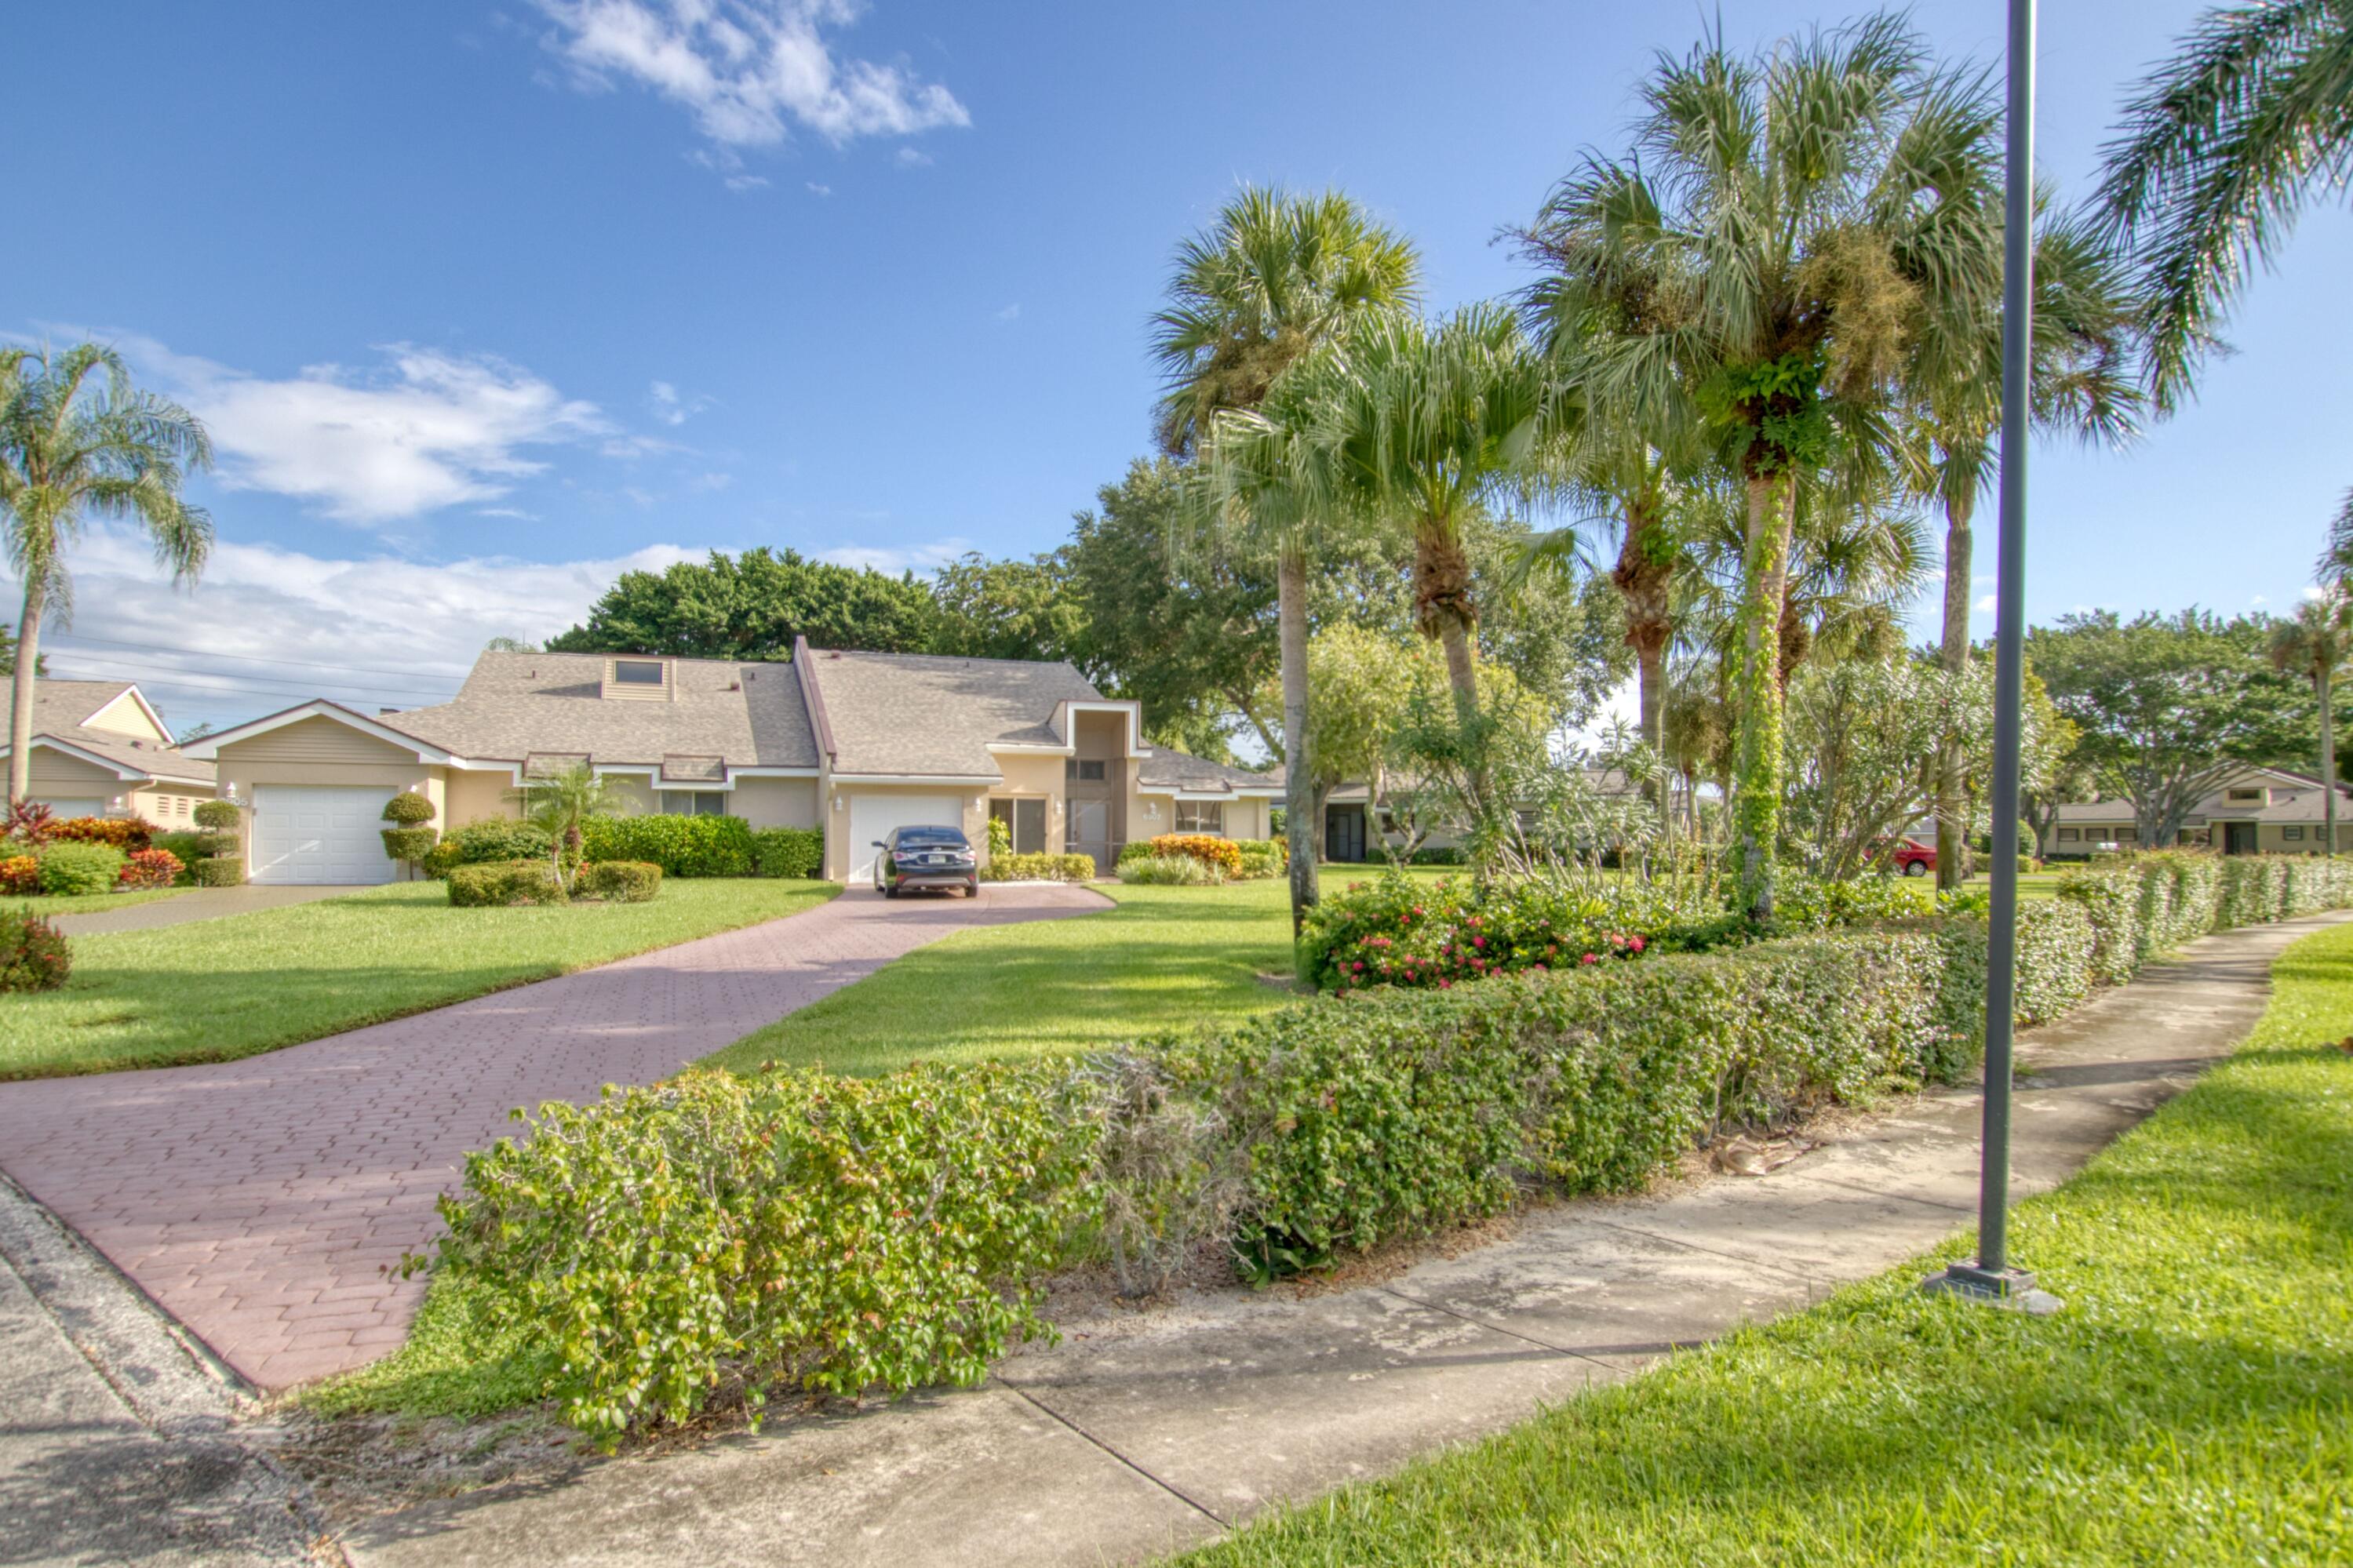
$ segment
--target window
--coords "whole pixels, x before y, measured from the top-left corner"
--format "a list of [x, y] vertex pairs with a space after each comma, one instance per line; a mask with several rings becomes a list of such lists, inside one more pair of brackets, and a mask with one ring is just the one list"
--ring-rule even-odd
[[991, 817], [1008, 822], [1011, 852], [1017, 854], [1041, 854], [1046, 848], [1046, 801], [1035, 798], [1015, 799], [997, 798], [988, 802]]
[[619, 659], [614, 663], [614, 679], [617, 684], [659, 686], [663, 679], [663, 665], [659, 660], [641, 660]]
[[1066, 763], [1066, 779], [1082, 782], [1105, 782], [1107, 778], [1107, 763], [1102, 760], [1070, 759]]
[[2057, 839], [2062, 842], [2079, 842], [2079, 829], [2072, 827], [2060, 827], [2057, 833]]
[[1179, 800], [1175, 805], [1175, 826], [1176, 832], [1224, 837], [1223, 804], [1219, 802], [1195, 802]]
[[703, 815], [715, 816], [728, 815], [726, 796], [717, 791], [702, 791], [661, 790], [657, 795], [658, 810], [664, 814], [696, 816]]
[[2225, 800], [2233, 803], [2242, 803], [2260, 804], [2265, 799], [2265, 791], [2260, 788], [2232, 787], [2225, 791]]
[[2137, 826], [2127, 826], [2114, 829], [2111, 836], [2119, 843], [2132, 843], [2137, 841]]
[[2301, 841], [2305, 837], [2305, 828], [2299, 825], [2292, 825], [2283, 827], [2283, 839], [2289, 841]]

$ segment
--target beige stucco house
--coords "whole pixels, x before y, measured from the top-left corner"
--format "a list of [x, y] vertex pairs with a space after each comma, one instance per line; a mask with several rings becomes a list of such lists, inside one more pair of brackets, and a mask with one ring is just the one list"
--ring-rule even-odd
[[[2229, 854], [2265, 853], [2319, 854], [2326, 848], [2326, 785], [2318, 777], [2283, 770], [2248, 766], [2226, 775], [2188, 815], [2179, 835], [2179, 843], [2211, 847]], [[2045, 858], [2082, 858], [2102, 849], [2139, 847], [2133, 802], [2120, 798], [2059, 805], [2055, 822], [2041, 847]], [[2353, 851], [2353, 790], [2338, 785], [2338, 852]]]
[[[162, 718], [132, 682], [42, 679], [36, 681], [26, 799], [47, 805], [58, 818], [90, 816], [142, 817], [162, 827], [190, 828], [195, 804], [215, 795], [215, 766], [181, 750]], [[0, 682], [0, 760], [8, 755], [14, 691]]]
[[320, 699], [204, 739], [188, 754], [216, 763], [221, 792], [250, 809], [249, 874], [259, 882], [383, 882], [396, 874], [377, 837], [384, 804], [396, 790], [427, 794], [444, 828], [521, 810], [514, 795], [527, 777], [582, 763], [621, 785], [635, 810], [737, 815], [754, 825], [822, 828], [826, 877], [856, 881], [871, 876], [873, 843], [901, 825], [958, 824], [985, 853], [989, 818], [1005, 818], [1016, 851], [1086, 852], [1106, 874], [1128, 839], [1179, 830], [1263, 838], [1281, 782], [1144, 744], [1138, 704], [1105, 699], [1072, 666], [1052, 663], [813, 649], [797, 641], [790, 664], [554, 653], [485, 653], [450, 703], [370, 714]]

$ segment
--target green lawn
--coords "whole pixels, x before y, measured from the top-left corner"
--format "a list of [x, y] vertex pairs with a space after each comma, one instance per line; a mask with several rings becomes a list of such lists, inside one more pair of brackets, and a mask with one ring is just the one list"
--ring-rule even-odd
[[61, 991], [0, 996], [0, 1079], [51, 1076], [240, 1058], [813, 907], [838, 889], [817, 882], [729, 879], [667, 880], [652, 903], [508, 909], [452, 909], [441, 883], [394, 884], [319, 902], [158, 930], [71, 938], [73, 973]]
[[2353, 925], [2304, 939], [2276, 964], [2272, 1006], [2242, 1051], [2054, 1194], [2025, 1204], [2014, 1217], [2014, 1248], [2069, 1305], [2059, 1317], [2039, 1321], [1917, 1295], [1929, 1259], [1840, 1292], [1818, 1309], [1736, 1336], [1632, 1383], [1578, 1398], [1501, 1436], [1262, 1522], [1185, 1560], [1190, 1568], [1316, 1564], [1764, 1565], [2303, 1563], [2353, 1562], [2353, 1058], [2335, 1043], [2353, 1033]]
[[[2054, 897], [2063, 871], [2046, 869], [2042, 871], [2020, 874], [2018, 880], [2021, 902], [2047, 900]], [[1966, 885], [1970, 888], [1989, 888], [1990, 884], [1989, 873], [1980, 872], [1968, 879]]]
[[111, 911], [175, 897], [191, 889], [185, 888], [170, 888], [76, 896], [44, 895], [0, 899], [0, 908], [11, 910], [26, 910], [43, 916], [90, 914]]

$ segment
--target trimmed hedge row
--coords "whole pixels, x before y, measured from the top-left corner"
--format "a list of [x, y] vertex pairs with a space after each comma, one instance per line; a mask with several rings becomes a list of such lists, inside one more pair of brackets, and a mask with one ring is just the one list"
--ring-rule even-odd
[[2163, 850], [2068, 873], [2060, 882], [2056, 897], [2084, 909], [2094, 931], [2093, 973], [2109, 983], [2126, 979], [2150, 957], [2214, 930], [2277, 921], [2304, 913], [2353, 904], [2353, 860], [2287, 856], [2221, 857], [2193, 850]]
[[752, 876], [755, 858], [753, 831], [746, 820], [733, 816], [648, 814], [594, 817], [583, 825], [583, 855], [586, 860], [637, 860], [659, 865], [666, 875], [692, 878]]
[[1082, 854], [1027, 853], [994, 856], [978, 870], [979, 879], [986, 881], [1038, 880], [1082, 883], [1093, 880], [1097, 872], [1092, 857]]
[[[1014, 1335], [1050, 1333], [1036, 1307], [1050, 1268], [1105, 1256], [1135, 1294], [1163, 1287], [1176, 1263], [1222, 1237], [1245, 1274], [1269, 1277], [1511, 1207], [1535, 1187], [1566, 1194], [1629, 1190], [1708, 1137], [1958, 1078], [1980, 1053], [1987, 925], [1972, 914], [1892, 921], [1707, 952], [1493, 977], [1441, 990], [1378, 987], [1307, 1001], [1208, 1037], [1156, 1039], [1064, 1064], [930, 1066], [869, 1081], [801, 1069], [744, 1079], [700, 1072], [584, 1107], [544, 1106], [533, 1133], [470, 1156], [440, 1258], [486, 1284], [493, 1315], [563, 1349], [550, 1384], [572, 1422], [608, 1440], [638, 1421], [689, 1417], [723, 1390], [802, 1386], [845, 1394], [977, 1379]], [[2150, 858], [2021, 914], [2019, 1018], [2059, 1017], [2088, 995], [2096, 960], [2187, 932], [2199, 908], [2274, 920], [2323, 901], [2353, 902], [2353, 871], [2215, 870]]]
[[754, 874], [765, 878], [812, 879], [819, 875], [823, 856], [823, 834], [819, 828], [773, 827], [754, 830]]

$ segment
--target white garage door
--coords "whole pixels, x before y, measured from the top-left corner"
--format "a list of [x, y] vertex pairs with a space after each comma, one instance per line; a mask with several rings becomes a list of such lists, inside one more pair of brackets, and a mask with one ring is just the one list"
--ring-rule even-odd
[[959, 797], [862, 794], [853, 795], [849, 809], [849, 883], [871, 882], [877, 852], [872, 846], [897, 827], [919, 826], [963, 826], [963, 805]]
[[397, 867], [385, 856], [381, 837], [383, 809], [394, 791], [388, 787], [260, 785], [254, 790], [252, 882], [269, 884], [376, 884], [393, 881]]
[[54, 819], [60, 821], [103, 816], [104, 803], [101, 799], [46, 796], [31, 796], [32, 802], [48, 806]]

